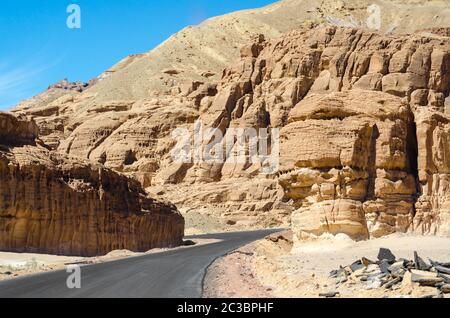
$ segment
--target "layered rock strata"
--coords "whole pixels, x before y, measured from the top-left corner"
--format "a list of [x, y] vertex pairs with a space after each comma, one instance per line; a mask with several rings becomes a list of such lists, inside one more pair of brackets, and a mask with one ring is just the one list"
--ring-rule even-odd
[[49, 151], [37, 138], [37, 127], [34, 122], [21, 120], [9, 114], [0, 113], [0, 251], [42, 253], [79, 256], [93, 256], [105, 254], [113, 250], [124, 249], [139, 252], [143, 252], [155, 247], [169, 247], [181, 244], [184, 233], [184, 221], [175, 206], [149, 198], [139, 183], [100, 165], [78, 160]]
[[[317, 27], [313, 25], [287, 33], [275, 40], [266, 40], [261, 34], [241, 50], [241, 58], [224, 71], [220, 81], [196, 81], [178, 86], [175, 80], [180, 72], [169, 68], [162, 73], [175, 79], [170, 92], [153, 94], [138, 100], [100, 101], [92, 90], [63, 97], [50, 103], [58, 110], [50, 116], [37, 116], [41, 132], [58, 122], [60, 126], [43, 139], [61, 153], [99, 162], [111, 168], [128, 174], [162, 197], [174, 199], [182, 208], [207, 208], [230, 223], [254, 227], [287, 222], [292, 211], [294, 227], [299, 237], [330, 232], [335, 233], [344, 232], [357, 239], [380, 236], [396, 232], [416, 231], [426, 234], [448, 234], [446, 141], [450, 85], [450, 39], [444, 29], [421, 31], [411, 35], [388, 36], [353, 28], [331, 27]], [[170, 154], [176, 143], [170, 133], [177, 128], [191, 129], [196, 120], [227, 135], [229, 128], [246, 127], [274, 129], [281, 128], [281, 169], [278, 174], [261, 175], [261, 166], [248, 161], [241, 163], [175, 163]], [[62, 141], [57, 144], [51, 143], [55, 135]]]
[[281, 132], [281, 160], [283, 173], [279, 179], [286, 191], [286, 195], [298, 209], [292, 215], [293, 226], [300, 237], [305, 234], [345, 233], [356, 239], [365, 239], [397, 232], [406, 232], [413, 229], [412, 223], [415, 214], [414, 205], [417, 191], [415, 158], [417, 157], [413, 116], [408, 105], [397, 98], [381, 92], [369, 92], [348, 91], [321, 95], [313, 94], [307, 97], [294, 107], [290, 113], [288, 123]]
[[[281, 176], [277, 179], [286, 192], [280, 200], [295, 208], [292, 221], [299, 237], [326, 232], [345, 233], [357, 239], [381, 236], [396, 232], [416, 231], [426, 234], [448, 234], [448, 211], [446, 207], [446, 150], [449, 146], [446, 140], [446, 112], [450, 83], [450, 38], [430, 32], [406, 36], [389, 37], [356, 29], [330, 27], [292, 32], [277, 40], [266, 42], [260, 37], [253, 45], [243, 48], [241, 60], [225, 71], [216, 96], [202, 99], [202, 120], [223, 131], [231, 127], [281, 127]], [[224, 178], [251, 175], [257, 168], [250, 165], [230, 168], [225, 165], [202, 165], [193, 166], [185, 176], [192, 182], [213, 182]]]

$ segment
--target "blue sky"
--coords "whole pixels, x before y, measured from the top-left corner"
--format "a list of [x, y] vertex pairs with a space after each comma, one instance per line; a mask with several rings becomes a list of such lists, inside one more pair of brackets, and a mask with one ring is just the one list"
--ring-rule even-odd
[[[129, 54], [147, 52], [176, 32], [189, 25], [195, 25], [210, 17], [238, 10], [260, 7], [277, 1], [274, 0], [182, 0], [166, 1], [144, 0], [0, 0], [0, 109], [6, 110], [21, 100], [32, 96], [47, 88], [51, 84], [65, 77], [72, 81], [86, 81], [98, 75]], [[78, 4], [81, 9], [81, 29], [69, 29], [65, 23], [69, 15], [66, 11], [69, 4]]]

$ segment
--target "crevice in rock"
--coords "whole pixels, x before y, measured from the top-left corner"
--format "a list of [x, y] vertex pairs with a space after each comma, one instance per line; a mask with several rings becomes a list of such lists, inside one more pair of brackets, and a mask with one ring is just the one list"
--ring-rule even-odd
[[128, 150], [125, 155], [124, 164], [127, 165], [131, 165], [137, 161], [137, 158], [135, 152]]
[[407, 145], [408, 167], [409, 170], [412, 175], [416, 178], [418, 184], [419, 175], [418, 168], [418, 147], [417, 130], [417, 126], [415, 121], [413, 121], [410, 126], [409, 132], [408, 133], [407, 140], [409, 141]]
[[127, 121], [126, 119], [125, 121], [121, 123], [118, 127], [113, 130], [107, 131], [105, 131], [105, 135], [98, 139], [88, 152], [87, 156], [87, 160], [88, 159], [92, 160], [91, 155], [94, 151], [98, 148], [110, 137], [124, 125]]
[[417, 126], [413, 112], [411, 115], [411, 123], [409, 126], [407, 138], [408, 143], [407, 146], [408, 170], [414, 176], [416, 188], [416, 193], [413, 199], [413, 218], [416, 214], [416, 205], [417, 201], [421, 195], [422, 190], [420, 184], [418, 166], [418, 155], [419, 157], [418, 149]]
[[376, 167], [377, 144], [377, 140], [380, 135], [377, 125], [374, 125], [372, 129], [372, 134], [370, 144], [370, 151], [368, 161], [368, 171], [369, 175], [368, 180], [366, 197], [363, 202], [375, 199], [375, 181], [377, 176]]

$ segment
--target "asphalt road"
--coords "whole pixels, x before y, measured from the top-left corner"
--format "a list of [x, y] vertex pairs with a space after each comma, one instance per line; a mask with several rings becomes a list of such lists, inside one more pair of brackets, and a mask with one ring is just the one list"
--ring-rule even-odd
[[188, 248], [130, 258], [104, 263], [81, 266], [81, 289], [68, 289], [66, 282], [70, 274], [63, 270], [44, 273], [0, 282], [0, 298], [100, 298], [104, 297], [111, 298], [198, 298], [202, 296], [202, 283], [208, 266], [216, 259], [244, 245], [262, 238], [280, 230], [261, 230], [261, 231], [226, 233], [186, 237], [186, 239], [198, 238], [215, 239], [220, 239], [220, 242], [204, 245], [193, 246]]

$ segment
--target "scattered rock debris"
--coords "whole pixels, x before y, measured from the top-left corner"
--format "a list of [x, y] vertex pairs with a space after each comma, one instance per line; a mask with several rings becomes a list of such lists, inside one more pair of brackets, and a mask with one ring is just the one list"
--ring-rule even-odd
[[[335, 279], [337, 287], [351, 279], [356, 279], [363, 283], [367, 290], [379, 289], [381, 288], [395, 290], [407, 286], [418, 289], [428, 287], [436, 288], [436, 293], [430, 292], [429, 288], [426, 293], [421, 296], [424, 298], [442, 298], [444, 294], [450, 293], [450, 263], [442, 263], [431, 260], [427, 263], [414, 251], [414, 260], [402, 259], [404, 258], [397, 259], [389, 249], [381, 248], [379, 252], [377, 262], [364, 257], [350, 265], [331, 271], [330, 277]], [[319, 296], [329, 298], [338, 296], [339, 292], [321, 293]]]

